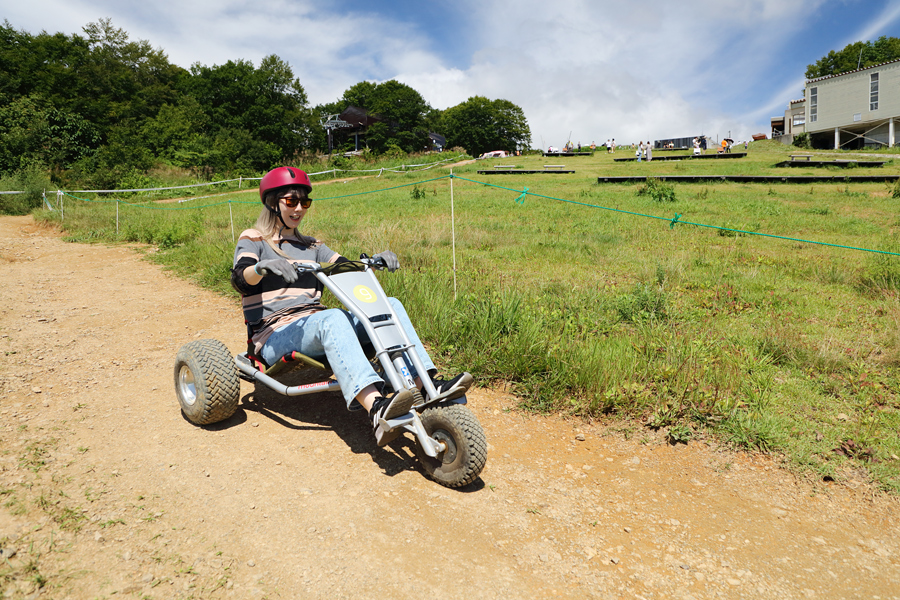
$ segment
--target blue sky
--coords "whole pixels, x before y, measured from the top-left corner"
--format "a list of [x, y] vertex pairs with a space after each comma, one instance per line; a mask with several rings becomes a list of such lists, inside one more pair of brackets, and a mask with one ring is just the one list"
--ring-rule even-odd
[[857, 40], [873, 40], [882, 35], [900, 37], [900, 0], [464, 0], [335, 0], [328, 2], [308, 0], [33, 0], [6, 3], [0, 15], [14, 27], [35, 34], [41, 31], [79, 33], [87, 23], [108, 17], [134, 39], [143, 39], [166, 52], [171, 62], [189, 68], [194, 62], [212, 66], [243, 58], [257, 64], [265, 56], [274, 53], [289, 63], [313, 105], [337, 100], [347, 88], [360, 81], [398, 80], [418, 90], [430, 105], [443, 110], [475, 95], [507, 99], [522, 107], [531, 127], [533, 147], [560, 146], [567, 142], [602, 143], [612, 136], [620, 143], [704, 134], [742, 140], [757, 132], [769, 132], [769, 118], [782, 115], [788, 102], [801, 96], [806, 65]]

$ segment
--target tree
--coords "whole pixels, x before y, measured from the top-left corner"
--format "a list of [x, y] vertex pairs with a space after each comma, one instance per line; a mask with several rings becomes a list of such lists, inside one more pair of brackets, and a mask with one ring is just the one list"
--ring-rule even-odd
[[461, 146], [474, 156], [493, 150], [505, 150], [510, 152], [530, 146], [531, 136], [527, 121], [521, 108], [509, 101], [501, 99], [493, 101], [481, 96], [475, 96], [458, 105], [447, 109], [444, 113], [442, 123], [448, 147]]
[[[329, 115], [338, 114], [352, 106], [362, 109], [379, 121], [369, 126], [364, 133], [366, 144], [373, 151], [381, 153], [391, 146], [398, 146], [406, 152], [421, 151], [427, 144], [429, 130], [426, 125], [426, 116], [433, 110], [419, 93], [411, 87], [393, 80], [378, 84], [366, 81], [360, 82], [348, 88], [337, 102], [318, 106], [316, 112], [323, 118]], [[343, 140], [347, 133], [339, 130], [335, 130], [335, 135]]]
[[848, 45], [838, 52], [832, 51], [815, 63], [808, 65], [805, 76], [808, 80], [826, 76], [839, 74], [895, 60], [900, 58], [900, 38], [882, 36], [875, 41], [857, 42]]
[[[183, 81], [182, 88], [184, 93], [193, 97], [209, 119], [209, 133], [213, 134], [222, 129], [246, 131], [261, 142], [277, 147], [283, 157], [290, 157], [303, 146], [312, 133], [313, 116], [307, 105], [307, 96], [299, 81], [294, 78], [290, 66], [274, 54], [264, 58], [257, 69], [247, 60], [229, 61], [223, 65], [210, 67], [196, 64], [191, 68], [191, 77]], [[260, 165], [256, 168], [264, 169], [271, 165]]]

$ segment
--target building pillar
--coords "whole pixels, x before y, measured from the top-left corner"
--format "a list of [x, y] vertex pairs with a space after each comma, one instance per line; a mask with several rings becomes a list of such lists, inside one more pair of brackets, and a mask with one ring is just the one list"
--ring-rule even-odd
[[892, 116], [889, 120], [888, 144], [889, 147], [893, 147], [895, 144], [895, 132], [894, 119]]
[[840, 149], [840, 129], [836, 127], [835, 129], [835, 133], [834, 148], [836, 150]]

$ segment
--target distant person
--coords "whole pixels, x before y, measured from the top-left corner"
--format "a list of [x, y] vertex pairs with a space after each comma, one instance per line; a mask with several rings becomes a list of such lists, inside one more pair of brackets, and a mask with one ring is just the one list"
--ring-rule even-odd
[[612, 142], [612, 153], [615, 153], [616, 147], [615, 139], [613, 137]]
[[638, 145], [636, 149], [636, 154], [637, 162], [641, 162], [642, 160], [643, 147], [643, 143], [641, 140]]
[[606, 145], [607, 151], [608, 153], [612, 153], [612, 144], [610, 139], [608, 139]]
[[699, 139], [696, 137], [694, 138], [693, 139], [693, 155], [698, 156], [701, 154], [700, 145]]
[[652, 161], [652, 146], [651, 142], [648, 141], [646, 145], [646, 159], [648, 162]]

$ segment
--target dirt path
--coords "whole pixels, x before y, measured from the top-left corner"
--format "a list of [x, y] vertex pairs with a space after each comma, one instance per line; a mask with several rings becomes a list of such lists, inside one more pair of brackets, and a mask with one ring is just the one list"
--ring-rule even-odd
[[480, 481], [465, 491], [450, 491], [423, 478], [412, 455], [411, 439], [378, 450], [363, 416], [345, 411], [337, 397], [285, 400], [243, 384], [241, 409], [223, 425], [203, 429], [189, 424], [179, 413], [172, 386], [172, 363], [180, 344], [211, 336], [240, 352], [245, 334], [237, 305], [168, 274], [128, 248], [67, 244], [26, 218], [0, 218], [0, 349], [5, 354], [0, 377], [0, 598], [503, 598], [900, 598], [898, 502], [855, 484], [810, 484], [793, 478], [769, 458], [732, 453], [700, 441], [673, 448], [639, 430], [629, 441], [612, 427], [524, 415], [513, 409], [514, 399], [499, 391], [476, 390], [469, 399], [490, 440], [488, 463]]

